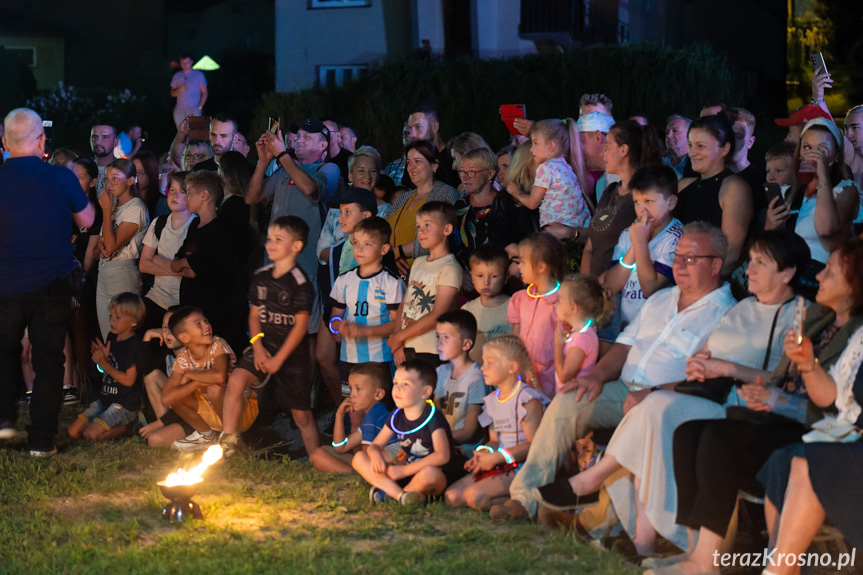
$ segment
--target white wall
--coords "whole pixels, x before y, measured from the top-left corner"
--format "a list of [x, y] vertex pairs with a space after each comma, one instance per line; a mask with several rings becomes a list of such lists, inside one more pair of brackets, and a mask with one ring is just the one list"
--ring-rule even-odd
[[518, 35], [518, 29], [520, 18], [520, 0], [473, 0], [472, 12], [473, 28], [473, 52], [475, 56], [482, 58], [494, 58], [514, 56], [536, 53], [534, 42], [521, 40]]

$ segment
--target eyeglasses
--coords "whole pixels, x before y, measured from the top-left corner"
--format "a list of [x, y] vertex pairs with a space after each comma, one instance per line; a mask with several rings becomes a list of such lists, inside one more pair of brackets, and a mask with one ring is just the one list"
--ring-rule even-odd
[[470, 179], [483, 172], [488, 171], [488, 169], [484, 169], [482, 170], [460, 170], [456, 173], [462, 178], [466, 178]]
[[186, 154], [185, 153], [184, 158], [188, 160], [195, 160], [197, 161], [205, 159], [207, 156], [204, 154]]
[[699, 258], [719, 258], [719, 256], [711, 255], [697, 255], [679, 254], [675, 254], [673, 259], [675, 264], [689, 266], [694, 265]]

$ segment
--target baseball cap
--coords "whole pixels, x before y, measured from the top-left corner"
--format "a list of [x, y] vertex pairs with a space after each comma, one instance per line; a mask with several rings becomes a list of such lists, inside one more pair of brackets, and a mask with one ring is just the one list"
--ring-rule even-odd
[[577, 125], [580, 132], [588, 132], [599, 131], [604, 133], [608, 132], [615, 122], [613, 117], [600, 111], [593, 111], [580, 116], [577, 121]]
[[371, 212], [374, 216], [377, 212], [377, 202], [374, 194], [370, 191], [364, 188], [350, 186], [342, 190], [344, 191], [328, 203], [331, 208], [337, 208], [341, 205], [354, 203], [362, 206], [364, 210]]
[[781, 118], [775, 119], [775, 123], [780, 126], [786, 127], [805, 124], [809, 121], [816, 118], [823, 118], [832, 121], [832, 117], [819, 106], [815, 105], [805, 105], [794, 111], [789, 118]]
[[299, 125], [298, 129], [305, 131], [309, 133], [320, 133], [326, 136], [330, 135], [329, 134], [329, 130], [321, 121], [313, 117], [311, 117], [306, 119], [303, 123]]

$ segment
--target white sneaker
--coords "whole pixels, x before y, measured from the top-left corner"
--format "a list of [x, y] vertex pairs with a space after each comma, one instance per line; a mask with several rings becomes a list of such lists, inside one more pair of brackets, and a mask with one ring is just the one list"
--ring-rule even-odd
[[172, 445], [174, 449], [183, 452], [190, 452], [204, 450], [210, 446], [218, 442], [218, 437], [215, 431], [212, 430], [202, 433], [194, 431], [184, 439], [174, 441]]

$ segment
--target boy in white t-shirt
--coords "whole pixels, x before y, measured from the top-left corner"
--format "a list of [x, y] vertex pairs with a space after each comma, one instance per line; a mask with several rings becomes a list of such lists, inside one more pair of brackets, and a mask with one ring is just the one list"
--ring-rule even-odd
[[453, 309], [457, 302], [457, 295], [462, 283], [462, 270], [455, 257], [449, 251], [447, 242], [457, 223], [457, 216], [453, 206], [444, 202], [428, 202], [419, 209], [416, 216], [417, 224], [417, 239], [421, 247], [429, 250], [429, 255], [416, 258], [411, 268], [407, 290], [397, 315], [397, 330], [389, 338], [387, 342], [393, 353], [395, 364], [400, 365], [412, 357], [425, 359], [435, 366], [440, 365], [436, 347], [435, 324], [442, 314]]
[[455, 444], [461, 444], [467, 455], [470, 455], [482, 432], [478, 419], [482, 410], [483, 398], [488, 393], [479, 365], [470, 358], [469, 353], [477, 336], [477, 324], [473, 314], [463, 309], [445, 313], [438, 318], [436, 330], [438, 356], [443, 363], [437, 369], [437, 380], [435, 395], [450, 426]]
[[478, 293], [479, 297], [464, 304], [461, 308], [470, 312], [477, 321], [477, 333], [473, 347], [470, 352], [470, 358], [481, 366], [482, 362], [482, 348], [491, 338], [512, 332], [512, 327], [506, 317], [510, 297], [502, 293], [509, 263], [509, 256], [504, 248], [495, 244], [485, 244], [476, 249], [469, 259], [471, 277], [474, 288]]
[[649, 296], [673, 283], [672, 266], [677, 243], [682, 233], [683, 227], [680, 221], [672, 217], [671, 213], [677, 203], [677, 179], [673, 169], [667, 166], [658, 165], [643, 167], [635, 173], [629, 183], [636, 212], [636, 219], [631, 226], [623, 231], [613, 254], [613, 265], [599, 280], [615, 294], [621, 293], [621, 309], [622, 327], [631, 322]]

